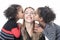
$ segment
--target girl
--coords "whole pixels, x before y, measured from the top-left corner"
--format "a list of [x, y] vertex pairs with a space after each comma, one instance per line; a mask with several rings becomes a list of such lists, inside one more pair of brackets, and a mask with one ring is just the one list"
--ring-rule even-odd
[[20, 37], [20, 27], [17, 22], [20, 18], [23, 18], [23, 10], [22, 6], [21, 6], [17, 4], [13, 4], [5, 10], [4, 13], [5, 16], [8, 20], [5, 24], [1, 30], [0, 35], [0, 40], [16, 40], [17, 39], [18, 40]]

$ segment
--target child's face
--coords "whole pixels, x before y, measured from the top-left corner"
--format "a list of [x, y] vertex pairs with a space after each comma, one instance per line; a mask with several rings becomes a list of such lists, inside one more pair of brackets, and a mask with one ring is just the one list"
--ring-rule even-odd
[[34, 20], [37, 21], [39, 20], [39, 16], [37, 11], [36, 9], [35, 14]]
[[22, 7], [18, 9], [18, 13], [17, 16], [19, 19], [23, 19], [24, 15], [23, 12], [23, 8]]
[[41, 22], [43, 21], [43, 17], [41, 17], [39, 13], [40, 13], [38, 10], [38, 9], [34, 12], [36, 13], [35, 16], [35, 20]]

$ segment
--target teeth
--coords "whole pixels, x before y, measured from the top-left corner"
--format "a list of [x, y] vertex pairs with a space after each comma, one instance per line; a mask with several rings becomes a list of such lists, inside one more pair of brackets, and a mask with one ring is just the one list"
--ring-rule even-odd
[[35, 23], [39, 24], [38, 20], [37, 22], [36, 20]]
[[32, 19], [32, 17], [28, 17], [28, 19]]
[[29, 17], [28, 19], [30, 19]]

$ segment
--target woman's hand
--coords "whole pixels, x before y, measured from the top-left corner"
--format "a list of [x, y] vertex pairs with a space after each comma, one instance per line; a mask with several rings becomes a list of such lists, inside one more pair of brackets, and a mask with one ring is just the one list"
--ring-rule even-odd
[[38, 24], [35, 24], [34, 31], [34, 32], [41, 33], [45, 30], [41, 27], [40, 28]]

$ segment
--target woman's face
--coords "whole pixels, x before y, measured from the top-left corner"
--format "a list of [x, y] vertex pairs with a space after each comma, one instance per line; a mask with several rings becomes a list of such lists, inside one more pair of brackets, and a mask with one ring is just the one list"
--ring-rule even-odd
[[18, 8], [18, 14], [17, 15], [20, 20], [21, 17], [21, 20], [24, 16], [23, 12], [23, 8], [21, 7], [22, 8]]
[[35, 12], [32, 8], [28, 8], [24, 11], [25, 17], [25, 21], [28, 22], [33, 22], [33, 18], [35, 13], [33, 12]]

